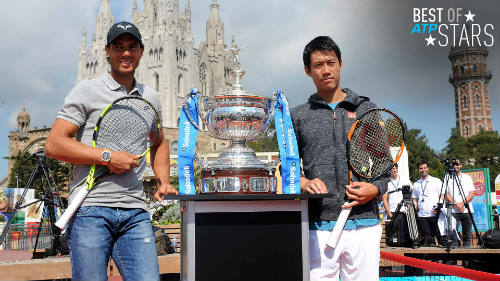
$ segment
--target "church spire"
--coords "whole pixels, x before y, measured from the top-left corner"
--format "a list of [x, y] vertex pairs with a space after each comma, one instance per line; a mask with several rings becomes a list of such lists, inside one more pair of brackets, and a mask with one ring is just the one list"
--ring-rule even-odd
[[87, 53], [88, 48], [87, 43], [86, 30], [85, 26], [82, 30], [81, 39], [81, 43], [80, 54], [84, 54]]
[[97, 16], [96, 21], [96, 33], [95, 38], [97, 42], [105, 41], [106, 39], [107, 32], [108, 30], [114, 22], [114, 18], [111, 12], [110, 4], [109, 0], [102, 0], [101, 3], [99, 13]]
[[213, 0], [211, 5], [210, 14], [209, 18], [207, 22], [206, 31], [206, 40], [209, 51], [214, 55], [216, 50], [223, 50], [224, 46], [224, 25], [220, 17], [219, 12], [219, 5], [216, 0]]
[[189, 21], [191, 21], [191, 13], [190, 0], [188, 0], [187, 4], [185, 8], [185, 14]]

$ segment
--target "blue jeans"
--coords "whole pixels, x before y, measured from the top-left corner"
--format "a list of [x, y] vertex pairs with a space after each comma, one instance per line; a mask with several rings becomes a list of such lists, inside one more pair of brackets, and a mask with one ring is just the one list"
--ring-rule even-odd
[[70, 221], [66, 232], [68, 239], [72, 270], [72, 280], [107, 280], [107, 266], [111, 255], [123, 279], [124, 280], [159, 280], [159, 266], [149, 213], [142, 209], [129, 209], [89, 206], [79, 208], [75, 215]]

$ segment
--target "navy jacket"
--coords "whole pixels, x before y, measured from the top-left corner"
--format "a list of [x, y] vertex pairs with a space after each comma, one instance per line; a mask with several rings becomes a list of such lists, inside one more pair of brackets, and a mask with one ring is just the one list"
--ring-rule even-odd
[[[309, 199], [309, 216], [311, 221], [328, 220], [337, 220], [342, 206], [347, 198], [345, 196], [345, 185], [349, 184], [347, 153], [347, 135], [354, 122], [364, 113], [377, 106], [366, 97], [359, 96], [349, 89], [342, 89], [346, 94], [345, 99], [338, 104], [335, 111], [317, 94], [311, 95], [307, 103], [298, 106], [292, 109], [291, 113], [298, 144], [299, 153], [302, 160], [304, 176], [308, 179], [319, 178], [324, 182], [331, 197], [323, 199]], [[363, 205], [354, 207], [351, 212], [349, 219], [355, 219], [378, 218], [378, 206], [376, 198]], [[372, 183], [379, 188], [379, 194], [383, 194], [387, 188], [387, 179], [389, 173]], [[354, 173], [352, 181], [362, 181]]]

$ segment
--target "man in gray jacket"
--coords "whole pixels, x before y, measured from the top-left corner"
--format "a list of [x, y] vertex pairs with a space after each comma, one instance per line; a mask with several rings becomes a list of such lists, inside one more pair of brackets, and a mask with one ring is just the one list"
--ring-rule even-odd
[[[383, 177], [371, 184], [364, 182], [354, 174], [350, 185], [349, 180], [346, 146], [348, 131], [357, 118], [370, 109], [376, 107], [367, 97], [359, 96], [349, 89], [341, 89], [340, 84], [340, 74], [343, 64], [339, 47], [330, 37], [321, 36], [314, 39], [306, 45], [303, 54], [304, 68], [307, 75], [311, 77], [316, 87], [316, 93], [311, 95], [307, 103], [295, 107], [291, 113], [303, 166], [304, 177], [301, 178], [301, 191], [309, 193], [331, 193], [330, 197], [322, 199], [311, 199], [309, 203], [310, 233], [310, 271], [311, 280], [338, 280], [339, 276], [343, 280], [378, 280], [379, 246], [382, 231], [378, 217], [377, 195], [384, 193], [387, 187], [387, 178]], [[343, 207], [354, 207], [335, 250], [325, 245]], [[352, 202], [344, 205], [348, 198]]]

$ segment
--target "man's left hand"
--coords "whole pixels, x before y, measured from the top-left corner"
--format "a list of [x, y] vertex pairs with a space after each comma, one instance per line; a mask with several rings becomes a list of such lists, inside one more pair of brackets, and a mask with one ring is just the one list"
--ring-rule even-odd
[[156, 200], [160, 202], [163, 200], [163, 196], [166, 194], [178, 194], [178, 191], [171, 185], [166, 183], [162, 183], [164, 184], [159, 185], [158, 190], [155, 192], [154, 196]]
[[347, 208], [365, 204], [370, 201], [378, 195], [379, 191], [377, 187], [372, 184], [364, 182], [354, 182], [350, 185], [346, 185], [346, 195], [352, 202], [343, 205], [342, 208]]

